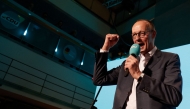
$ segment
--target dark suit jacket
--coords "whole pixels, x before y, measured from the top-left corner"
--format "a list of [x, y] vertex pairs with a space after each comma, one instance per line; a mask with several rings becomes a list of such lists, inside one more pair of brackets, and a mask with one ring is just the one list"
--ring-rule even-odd
[[[179, 105], [182, 100], [182, 79], [180, 67], [180, 60], [178, 55], [176, 54], [164, 52], [157, 50], [153, 56], [152, 56], [144, 70], [145, 75], [144, 76], [140, 83], [138, 83], [136, 91], [137, 103], [137, 109], [176, 109], [175, 107]], [[124, 62], [119, 66], [109, 71], [107, 71], [107, 63], [108, 53], [98, 53], [97, 51], [95, 58], [96, 56], [96, 61], [94, 70], [93, 83], [100, 86], [103, 85], [117, 85], [117, 86], [114, 99], [113, 109], [125, 109], [126, 105], [126, 101], [128, 98], [132, 89], [133, 79], [129, 72], [125, 72], [124, 69]]]

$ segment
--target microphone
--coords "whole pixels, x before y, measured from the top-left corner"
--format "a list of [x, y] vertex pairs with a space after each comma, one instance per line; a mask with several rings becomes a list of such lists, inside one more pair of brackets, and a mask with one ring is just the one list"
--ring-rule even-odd
[[[135, 58], [139, 55], [140, 51], [140, 47], [139, 44], [134, 44], [130, 47], [129, 54], [130, 55], [131, 55], [135, 57]], [[126, 71], [126, 72], [124, 76], [126, 77], [127, 76], [129, 71], [128, 70], [127, 68]]]
[[129, 51], [129, 55], [131, 55], [135, 57], [135, 58], [139, 55], [140, 51], [140, 47], [139, 44], [133, 44], [130, 49]]

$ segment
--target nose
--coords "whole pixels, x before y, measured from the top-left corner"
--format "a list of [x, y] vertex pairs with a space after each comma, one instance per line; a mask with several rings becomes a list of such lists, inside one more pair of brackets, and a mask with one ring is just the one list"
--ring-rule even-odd
[[134, 39], [133, 40], [134, 43], [142, 42], [142, 41], [139, 35]]
[[136, 40], [140, 40], [141, 38], [140, 39], [140, 34], [136, 35], [137, 36], [133, 39]]

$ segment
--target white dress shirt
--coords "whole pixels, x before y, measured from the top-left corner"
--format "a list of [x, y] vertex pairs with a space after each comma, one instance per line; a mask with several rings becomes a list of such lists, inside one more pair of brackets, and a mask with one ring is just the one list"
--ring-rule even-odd
[[[136, 87], [138, 83], [138, 82], [135, 78], [133, 82], [131, 94], [129, 96], [127, 103], [126, 109], [137, 109], [136, 100]], [[151, 51], [146, 54], [145, 55], [145, 56], [141, 54], [138, 56], [140, 57], [139, 68], [141, 72], [143, 71], [146, 65], [150, 59], [157, 49], [156, 45]]]

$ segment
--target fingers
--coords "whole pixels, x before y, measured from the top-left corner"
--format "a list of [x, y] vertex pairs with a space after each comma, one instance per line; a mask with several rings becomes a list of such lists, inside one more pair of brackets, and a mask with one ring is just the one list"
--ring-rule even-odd
[[117, 34], [108, 34], [107, 33], [106, 38], [108, 41], [113, 41], [117, 42], [119, 39], [119, 35]]
[[132, 61], [136, 61], [134, 62], [138, 61], [134, 56], [130, 55], [129, 55], [127, 59]]
[[107, 34], [106, 37], [110, 40], [119, 40], [119, 35], [117, 34]]
[[131, 74], [134, 70], [138, 70], [139, 68], [139, 62], [136, 58], [131, 55], [127, 58], [126, 59], [124, 69], [128, 69], [127, 68], [131, 71]]
[[131, 67], [132, 63], [132, 59], [129, 57], [127, 58], [126, 59], [124, 69], [132, 68]]
[[119, 35], [117, 34], [107, 34], [105, 40], [104, 44], [102, 48], [102, 49], [107, 50], [108, 50], [112, 47], [117, 43], [119, 39]]
[[128, 56], [130, 57], [126, 58], [126, 61], [127, 63], [136, 64], [138, 63], [138, 61], [134, 56], [130, 55]]

